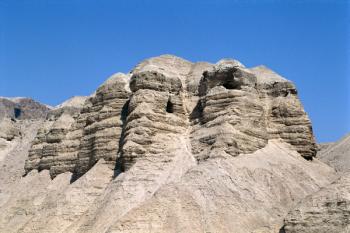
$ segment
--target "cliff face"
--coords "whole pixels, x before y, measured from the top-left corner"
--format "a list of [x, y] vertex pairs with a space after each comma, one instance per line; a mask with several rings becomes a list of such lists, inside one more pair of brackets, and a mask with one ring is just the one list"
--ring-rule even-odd
[[281, 139], [290, 144], [305, 158], [312, 159], [316, 151], [310, 122], [297, 97], [297, 91], [293, 84], [265, 67], [247, 68], [235, 60], [223, 60], [214, 65], [207, 63], [192, 63], [173, 56], [162, 56], [145, 60], [137, 66], [127, 75], [119, 74], [113, 76], [97, 90], [95, 95], [89, 98], [80, 109], [71, 110], [67, 107], [59, 108], [36, 138], [25, 167], [27, 173], [34, 169], [43, 170], [48, 168], [52, 177], [68, 171], [80, 176], [88, 170], [101, 158], [117, 169], [129, 169], [136, 160], [153, 158], [166, 159], [166, 154], [175, 153], [171, 145], [179, 145], [178, 138], [185, 137], [191, 145], [191, 152], [198, 161], [214, 157], [234, 156], [253, 152], [264, 147], [270, 139]]
[[56, 109], [51, 111], [45, 124], [40, 130], [34, 142], [25, 165], [26, 174], [33, 169], [42, 170], [49, 170], [52, 178], [64, 172], [73, 172], [76, 176], [80, 176], [93, 166], [100, 158], [104, 158], [108, 162], [114, 165], [117, 157], [120, 138], [123, 122], [122, 116], [123, 112], [123, 108], [130, 95], [128, 84], [128, 75], [118, 74], [113, 76], [97, 89], [96, 93], [91, 97], [84, 100], [82, 104], [71, 106], [71, 104], [60, 106]]
[[236, 60], [225, 59], [213, 64], [203, 62], [193, 63], [174, 56], [166, 55], [144, 60], [128, 74], [115, 74], [102, 84], [91, 97], [72, 99], [48, 112], [45, 121], [41, 121], [35, 139], [24, 148], [21, 163], [24, 177], [14, 181], [14, 185], [6, 189], [6, 196], [0, 196], [0, 232], [71, 232], [195, 232], [276, 233], [282, 228], [284, 218], [295, 203], [333, 181], [336, 175], [333, 169], [315, 158], [316, 148], [310, 122], [298, 98], [295, 86], [289, 81], [263, 66], [247, 68]]

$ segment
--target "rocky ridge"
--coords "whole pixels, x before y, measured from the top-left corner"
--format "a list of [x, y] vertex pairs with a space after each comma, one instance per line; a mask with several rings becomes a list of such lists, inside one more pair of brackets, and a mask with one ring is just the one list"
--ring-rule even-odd
[[[99, 87], [95, 95], [87, 99], [75, 116], [65, 110], [61, 113], [39, 133], [30, 152], [25, 168], [27, 173], [34, 169], [43, 170], [48, 168], [52, 177], [68, 171], [80, 176], [93, 166], [101, 158], [120, 170], [128, 169], [137, 159], [160, 158], [165, 159], [164, 154], [172, 154], [166, 144], [172, 145], [180, 137], [190, 138], [191, 150], [197, 160], [204, 160], [210, 157], [223, 156], [236, 156], [243, 153], [251, 153], [264, 147], [270, 139], [281, 139], [293, 145], [304, 158], [311, 159], [315, 156], [316, 147], [312, 133], [311, 124], [298, 99], [295, 85], [264, 67], [249, 69], [234, 60], [221, 60], [216, 65], [206, 64], [195, 64], [173, 56], [162, 56], [149, 59], [139, 64], [128, 74], [116, 74]], [[115, 161], [120, 161], [119, 166]]]
[[342, 173], [343, 172], [350, 172], [350, 135], [346, 135], [346, 136], [342, 138], [342, 139], [335, 143], [328, 144], [324, 149], [319, 151], [318, 156], [322, 161], [335, 168], [338, 172]]
[[199, 232], [274, 233], [289, 229], [287, 213], [300, 201], [334, 181], [337, 175], [333, 169], [316, 158], [316, 147], [310, 122], [298, 98], [295, 85], [264, 66], [247, 68], [236, 60], [224, 59], [215, 64], [203, 62], [193, 63], [171, 55], [165, 55], [144, 60], [127, 74], [117, 73], [100, 86], [94, 94], [86, 98], [74, 98], [48, 112], [44, 122], [38, 124], [39, 129], [34, 140], [22, 149], [21, 166], [25, 168], [24, 177], [13, 180], [16, 185], [6, 188], [6, 195], [0, 196], [0, 232], [110, 232]]

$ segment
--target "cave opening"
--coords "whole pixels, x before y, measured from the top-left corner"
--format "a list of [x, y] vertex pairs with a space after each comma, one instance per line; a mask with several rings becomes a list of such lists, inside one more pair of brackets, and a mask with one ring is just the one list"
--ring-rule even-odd
[[235, 80], [233, 76], [232, 78], [229, 78], [223, 81], [225, 82], [221, 83], [223, 84], [221, 85], [227, 89], [240, 89], [240, 83]]
[[235, 89], [236, 85], [235, 86], [233, 82], [226, 82], [222, 84], [224, 85], [223, 86], [227, 89]]
[[16, 119], [20, 117], [22, 113], [21, 109], [19, 108], [14, 108], [14, 116]]
[[169, 99], [167, 103], [166, 110], [166, 112], [170, 113], [174, 113], [174, 106], [170, 99]]
[[313, 157], [311, 156], [303, 156], [304, 159], [308, 161], [313, 161]]

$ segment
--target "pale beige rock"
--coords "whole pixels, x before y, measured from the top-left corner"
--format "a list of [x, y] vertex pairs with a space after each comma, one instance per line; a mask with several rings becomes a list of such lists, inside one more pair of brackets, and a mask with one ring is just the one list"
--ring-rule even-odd
[[75, 96], [71, 98], [56, 106], [55, 108], [72, 107], [78, 108], [82, 108], [85, 102], [88, 98], [87, 96]]
[[338, 172], [342, 173], [343, 172], [350, 172], [350, 135], [347, 135], [337, 142], [328, 144], [324, 149], [319, 151], [317, 155], [322, 161], [335, 168]]
[[[328, 183], [334, 176], [333, 170], [317, 160], [310, 162], [305, 160], [288, 145], [279, 141], [271, 140], [266, 147], [251, 154], [242, 156], [208, 160], [190, 169], [182, 176], [181, 180], [164, 185], [148, 200], [119, 219], [115, 220], [114, 224], [110, 226], [107, 232], [223, 232], [233, 232], [237, 233], [256, 232], [277, 232], [282, 224], [282, 219], [294, 202], [317, 190]], [[83, 229], [90, 233], [94, 230]]]
[[350, 136], [348, 135], [337, 142], [328, 144], [323, 150], [319, 151], [318, 156], [323, 161], [336, 169], [340, 177], [330, 185], [323, 188], [319, 191], [310, 195], [303, 200], [286, 216], [284, 230], [287, 233], [326, 233], [331, 232], [350, 233], [350, 159]]
[[331, 232], [338, 233], [349, 233], [350, 228], [350, 173], [345, 173], [340, 178], [330, 185], [307, 197], [298, 204], [286, 217], [285, 222], [284, 231], [287, 233], [327, 233]]
[[119, 149], [119, 144], [123, 121], [123, 108], [129, 97], [130, 91], [128, 87], [129, 75], [119, 73], [114, 75], [98, 88], [95, 94], [88, 98], [74, 98], [60, 105], [49, 113], [47, 121], [44, 126], [39, 132], [29, 153], [29, 157], [26, 163], [25, 168], [27, 173], [33, 169], [43, 170], [49, 168], [51, 177], [54, 177], [61, 173], [68, 172], [73, 172], [75, 179], [82, 175], [96, 163], [102, 157], [114, 167]]
[[[71, 232], [224, 232], [247, 233], [277, 232], [283, 225], [283, 219], [295, 203], [333, 181], [336, 175], [333, 169], [314, 158], [316, 148], [310, 122], [298, 98], [295, 85], [265, 67], [247, 68], [236, 60], [224, 59], [215, 64], [203, 62], [193, 63], [171, 55], [165, 55], [144, 60], [128, 74], [116, 73], [99, 87], [93, 95], [87, 98], [74, 98], [49, 111], [33, 142], [24, 166], [24, 157], [17, 158], [26, 176], [15, 180], [7, 187], [5, 195], [1, 195], [0, 232]], [[0, 148], [8, 147], [9, 141], [3, 140]]]
[[18, 185], [16, 184], [21, 178], [24, 173], [24, 162], [28, 156], [28, 151], [35, 136], [38, 130], [42, 125], [44, 119], [49, 109], [46, 105], [41, 104], [33, 100], [26, 98], [5, 98], [1, 97], [0, 100], [0, 208], [11, 196], [11, 190]]

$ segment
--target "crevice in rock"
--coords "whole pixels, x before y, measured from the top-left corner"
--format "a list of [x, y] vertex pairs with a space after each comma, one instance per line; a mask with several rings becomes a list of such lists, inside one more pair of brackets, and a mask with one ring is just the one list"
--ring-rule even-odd
[[202, 101], [199, 100], [196, 105], [192, 111], [189, 116], [189, 120], [192, 122], [193, 121], [199, 120], [198, 121], [202, 118], [203, 114], [203, 106]]
[[80, 178], [80, 177], [77, 173], [73, 173], [70, 180], [70, 184], [74, 183], [74, 182]]
[[125, 169], [123, 163], [123, 155], [122, 150], [124, 142], [126, 126], [127, 118], [129, 109], [129, 105], [130, 99], [126, 101], [122, 108], [120, 119], [122, 122], [122, 129], [119, 141], [118, 151], [117, 154], [117, 159], [115, 164], [114, 171], [113, 179], [119, 175], [121, 173], [125, 171]]
[[279, 231], [279, 233], [286, 233], [285, 229], [284, 228], [286, 227], [283, 226]]

